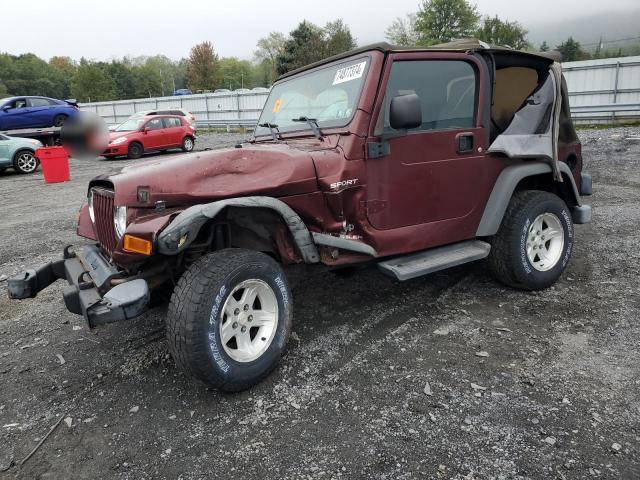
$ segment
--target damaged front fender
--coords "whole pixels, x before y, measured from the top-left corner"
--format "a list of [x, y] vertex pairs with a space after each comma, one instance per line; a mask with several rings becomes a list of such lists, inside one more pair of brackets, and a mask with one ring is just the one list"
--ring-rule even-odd
[[271, 197], [259, 196], [251, 196], [249, 197], [231, 198], [210, 203], [192, 206], [183, 211], [157, 236], [157, 247], [159, 252], [166, 255], [176, 255], [188, 247], [195, 239], [202, 226], [209, 221], [213, 219], [226, 208], [230, 207], [251, 208], [260, 208], [275, 211], [283, 220], [290, 232], [303, 260], [307, 263], [317, 263], [320, 259], [318, 252], [311, 235], [303, 221], [290, 207], [280, 200]]

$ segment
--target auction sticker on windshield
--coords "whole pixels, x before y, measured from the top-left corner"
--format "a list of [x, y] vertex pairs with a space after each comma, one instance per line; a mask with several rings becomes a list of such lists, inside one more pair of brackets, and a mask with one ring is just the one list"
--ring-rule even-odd
[[339, 69], [336, 73], [334, 78], [333, 85], [335, 85], [353, 80], [360, 78], [363, 74], [366, 66], [366, 61], [353, 65]]

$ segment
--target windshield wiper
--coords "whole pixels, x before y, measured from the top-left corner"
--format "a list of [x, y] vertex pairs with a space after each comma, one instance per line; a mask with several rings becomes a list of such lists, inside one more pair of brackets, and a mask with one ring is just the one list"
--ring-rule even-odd
[[322, 139], [322, 133], [317, 122], [317, 119], [304, 116], [300, 116], [302, 117], [292, 119], [292, 121], [297, 122], [306, 122], [311, 128], [314, 134], [318, 139]]
[[278, 126], [279, 125], [266, 122], [267, 123], [258, 124], [259, 128], [260, 127], [268, 128], [274, 141], [278, 142], [279, 138], [278, 137], [279, 133]]

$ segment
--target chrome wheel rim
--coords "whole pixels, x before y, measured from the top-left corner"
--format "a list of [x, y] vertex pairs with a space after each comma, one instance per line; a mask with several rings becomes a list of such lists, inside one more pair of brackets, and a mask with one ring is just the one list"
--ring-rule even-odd
[[528, 259], [531, 265], [538, 271], [547, 271], [553, 268], [557, 264], [561, 257], [564, 247], [564, 230], [560, 220], [555, 214], [547, 212], [537, 216], [531, 225], [528, 232], [526, 246]]
[[33, 172], [37, 167], [37, 161], [34, 155], [26, 152], [19, 154], [17, 161], [18, 168], [23, 172], [28, 173]]
[[187, 151], [191, 151], [193, 148], [193, 142], [190, 138], [186, 138], [184, 144], [185, 144], [185, 148]]
[[259, 358], [269, 347], [275, 335], [278, 323], [278, 307], [277, 298], [272, 288], [264, 281], [257, 279], [249, 279], [238, 284], [227, 298], [221, 311], [219, 321], [219, 329], [220, 339], [225, 352], [234, 360], [240, 362], [250, 362]]

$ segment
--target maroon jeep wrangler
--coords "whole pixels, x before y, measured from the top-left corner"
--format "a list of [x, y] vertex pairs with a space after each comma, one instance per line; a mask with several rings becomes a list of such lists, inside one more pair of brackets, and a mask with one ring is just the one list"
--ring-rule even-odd
[[283, 75], [273, 86], [251, 141], [231, 149], [194, 153], [186, 157], [145, 161], [114, 175], [97, 177], [89, 183], [87, 203], [81, 209], [76, 233], [95, 242], [75, 249], [65, 248], [63, 259], [17, 275], [8, 281], [9, 296], [18, 299], [33, 297], [57, 279], [67, 279], [63, 300], [70, 311], [84, 316], [90, 327], [137, 317], [149, 307], [152, 292], [172, 288], [167, 318], [167, 340], [177, 365], [205, 383], [227, 391], [245, 390], [273, 371], [285, 349], [292, 323], [292, 298], [285, 270], [294, 263], [319, 264], [334, 268], [370, 263], [400, 281], [483, 258], [490, 273], [509, 286], [529, 290], [547, 288], [559, 278], [570, 258], [574, 236], [573, 225], [590, 222], [591, 210], [579, 197], [591, 194], [591, 177], [582, 172], [581, 147], [570, 120], [566, 87], [558, 64], [551, 57], [491, 47], [476, 41], [464, 41], [419, 49], [396, 49], [383, 43], [355, 50]]

